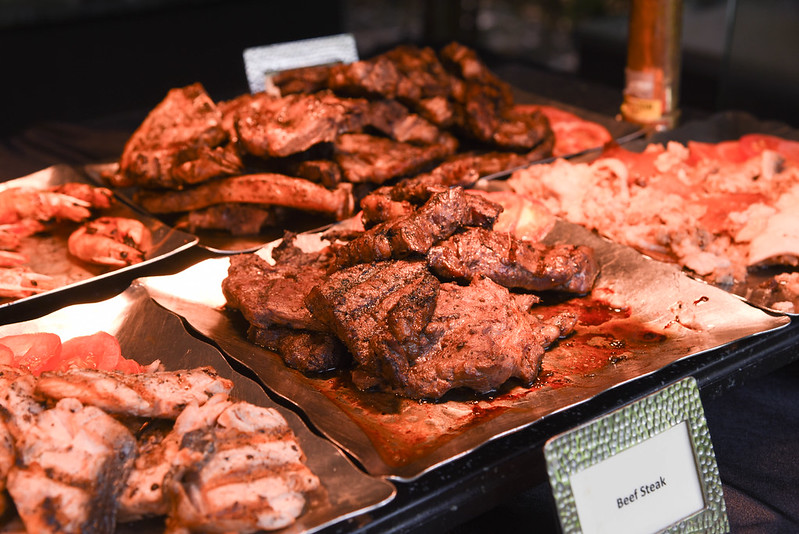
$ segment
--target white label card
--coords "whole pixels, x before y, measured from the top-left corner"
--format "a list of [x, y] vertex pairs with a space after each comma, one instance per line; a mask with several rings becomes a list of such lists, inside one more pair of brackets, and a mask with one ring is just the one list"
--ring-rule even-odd
[[695, 379], [688, 377], [551, 439], [543, 446], [548, 474], [562, 530], [568, 534], [632, 534], [694, 532], [721, 534], [729, 531], [722, 487], [710, 437]]
[[243, 51], [243, 59], [250, 92], [254, 94], [268, 89], [267, 84], [270, 75], [285, 70], [339, 63], [351, 63], [359, 60], [355, 39], [351, 33], [334, 35], [248, 48]]
[[661, 433], [571, 476], [571, 483], [582, 531], [586, 534], [641, 534], [658, 532], [682, 519], [690, 516], [704, 508], [705, 504], [687, 424], [683, 422]]

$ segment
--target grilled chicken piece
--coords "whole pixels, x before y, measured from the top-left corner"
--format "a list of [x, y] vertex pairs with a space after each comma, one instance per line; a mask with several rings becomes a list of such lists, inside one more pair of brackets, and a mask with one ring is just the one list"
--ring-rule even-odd
[[0, 419], [5, 423], [10, 434], [15, 440], [20, 439], [34, 422], [37, 415], [45, 409], [39, 404], [34, 396], [36, 380], [34, 376], [28, 372], [15, 367], [0, 365]]
[[14, 440], [8, 427], [0, 418], [0, 517], [2, 517], [7, 507], [6, 497], [5, 492], [7, 476], [15, 460], [15, 453]]
[[8, 489], [28, 532], [45, 533], [113, 532], [116, 524], [117, 499], [136, 452], [135, 440], [126, 427], [96, 407], [84, 406], [77, 399], [63, 399], [53, 408], [42, 412], [17, 443], [18, 458], [8, 477]]
[[176, 418], [189, 403], [194, 402], [202, 404], [216, 393], [229, 393], [233, 385], [231, 381], [222, 377], [211, 367], [201, 367], [189, 370], [130, 374], [89, 369], [73, 369], [63, 372], [42, 374], [36, 385], [37, 392], [53, 399], [76, 398], [85, 404], [98, 407], [109, 412], [142, 417]]
[[165, 420], [149, 423], [146, 429], [137, 437], [138, 453], [124, 489], [119, 498], [119, 509], [118, 518], [120, 522], [132, 521], [155, 516], [165, 515], [168, 511], [168, 503], [164, 497], [163, 488], [164, 479], [171, 467], [173, 460], [179, 449], [179, 437], [172, 429], [172, 425]]
[[283, 528], [293, 523], [302, 512], [306, 501], [305, 494], [319, 487], [319, 479], [304, 465], [302, 451], [285, 419], [275, 409], [259, 407], [248, 403], [213, 400], [204, 406], [188, 406], [175, 423], [175, 431], [182, 435], [181, 448], [175, 460], [175, 468], [166, 481], [166, 490], [173, 505], [167, 524], [169, 532], [185, 529], [195, 532], [250, 532]]

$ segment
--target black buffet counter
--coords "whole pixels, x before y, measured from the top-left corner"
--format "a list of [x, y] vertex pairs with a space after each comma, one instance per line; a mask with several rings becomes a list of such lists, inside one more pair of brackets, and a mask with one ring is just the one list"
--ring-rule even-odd
[[[555, 532], [559, 529], [541, 450], [548, 439], [686, 377], [694, 377], [699, 387], [717, 460], [732, 532], [799, 532], [799, 464], [795, 448], [799, 442], [799, 322], [795, 317], [788, 326], [727, 345], [696, 358], [681, 359], [655, 372], [611, 389], [568, 409], [549, 415], [542, 421], [489, 442], [408, 482], [395, 482], [398, 494], [389, 503], [323, 529], [329, 533], [438, 532], [499, 532], [506, 531]], [[82, 165], [115, 160], [127, 138], [144, 116], [146, 109], [84, 122], [38, 124], [0, 141], [0, 178], [7, 181], [55, 164]], [[60, 293], [58, 299], [26, 303], [0, 310], [1, 325], [39, 317], [68, 304], [103, 300], [124, 291], [135, 277], [176, 273], [214, 254], [196, 247], [128, 276], [116, 277], [106, 282]], [[508, 65], [499, 75], [527, 91], [608, 116], [613, 114], [621, 97], [612, 90]], [[687, 120], [706, 117], [688, 112]]]

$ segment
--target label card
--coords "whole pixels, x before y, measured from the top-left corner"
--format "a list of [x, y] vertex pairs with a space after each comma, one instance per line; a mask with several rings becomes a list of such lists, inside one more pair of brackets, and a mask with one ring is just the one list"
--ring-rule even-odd
[[335, 35], [247, 48], [243, 51], [243, 56], [246, 75], [251, 94], [262, 92], [268, 89], [268, 80], [272, 74], [285, 70], [339, 63], [351, 63], [359, 60], [354, 36], [350, 34], [340, 34]]
[[563, 531], [590, 534], [610, 534], [700, 531], [708, 533], [728, 533], [729, 526], [717, 467], [695, 380], [689, 377], [600, 418], [549, 440], [544, 449], [550, 481]]

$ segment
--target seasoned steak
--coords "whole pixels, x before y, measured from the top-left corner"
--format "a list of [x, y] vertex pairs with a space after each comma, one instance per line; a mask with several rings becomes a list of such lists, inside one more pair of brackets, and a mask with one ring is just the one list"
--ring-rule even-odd
[[262, 93], [237, 110], [236, 127], [240, 143], [249, 154], [262, 157], [283, 157], [306, 150], [319, 143], [334, 141], [339, 134], [360, 129], [365, 123], [369, 106], [367, 100], [359, 99], [340, 98], [327, 90], [312, 94], [293, 94], [283, 97], [277, 97]]
[[274, 266], [257, 254], [242, 254], [231, 256], [228, 276], [222, 281], [222, 289], [230, 308], [238, 309], [249, 323], [257, 328], [268, 328], [276, 326], [320, 332], [326, 332], [327, 328], [312, 316], [304, 305], [305, 296], [316, 284], [325, 283], [328, 271], [333, 259], [327, 250], [314, 253], [305, 253], [290, 244], [292, 238], [288, 235], [284, 242], [289, 252], [278, 253], [278, 258]]
[[468, 193], [459, 187], [436, 192], [423, 206], [406, 216], [382, 223], [366, 231], [359, 237], [341, 246], [336, 249], [336, 265], [340, 268], [364, 262], [385, 260], [391, 258], [401, 258], [416, 254], [426, 254], [431, 247], [438, 242], [445, 239], [464, 226], [491, 227], [502, 210], [501, 206], [489, 201], [483, 196]]
[[599, 269], [591, 248], [565, 244], [551, 246], [519, 239], [512, 235], [478, 228], [470, 228], [434, 246], [428, 253], [428, 265], [435, 274], [445, 279], [466, 283], [480, 276], [485, 276], [505, 287], [536, 291], [555, 290], [576, 293], [586, 293], [592, 288]]
[[444, 142], [427, 145], [417, 145], [362, 133], [341, 134], [336, 140], [334, 159], [341, 169], [346, 181], [353, 183], [368, 183], [381, 184], [393, 178], [414, 174], [432, 166], [454, 153], [458, 145], [454, 137], [441, 137]]
[[229, 136], [223, 125], [222, 114], [200, 83], [170, 90], [164, 100], [153, 109], [125, 145], [120, 160], [120, 173], [111, 179], [116, 187], [134, 185], [158, 188], [181, 188], [187, 185], [203, 182], [215, 177], [235, 174], [241, 171], [242, 163], [237, 153], [228, 142]]
[[537, 378], [545, 348], [553, 341], [542, 335], [539, 320], [518, 305], [517, 299], [504, 288], [487, 279], [479, 278], [467, 286], [448, 283], [441, 284], [434, 311], [429, 322], [416, 338], [406, 339], [388, 327], [379, 327], [371, 344], [375, 360], [390, 362], [382, 367], [395, 372], [387, 380], [387, 388], [407, 397], [421, 399], [438, 399], [452, 389], [467, 388], [480, 393], [490, 393], [514, 377], [529, 385]]
[[456, 155], [448, 159], [429, 172], [403, 179], [391, 186], [383, 186], [366, 195], [360, 202], [364, 224], [368, 228], [377, 224], [409, 213], [416, 207], [426, 202], [435, 191], [445, 187], [459, 186], [468, 187], [484, 176], [518, 167], [542, 157], [547, 153], [537, 149], [526, 154], [511, 152], [468, 153]]
[[361, 264], [333, 273], [327, 281], [313, 288], [306, 299], [306, 305], [316, 319], [329, 326], [347, 347], [353, 356], [357, 366], [353, 373], [353, 381], [361, 390], [382, 384], [396, 372], [384, 366], [391, 364], [383, 359], [376, 359], [372, 345], [375, 334], [380, 328], [387, 328], [410, 343], [423, 329], [432, 315], [440, 282], [427, 269], [424, 262], [400, 260]]

